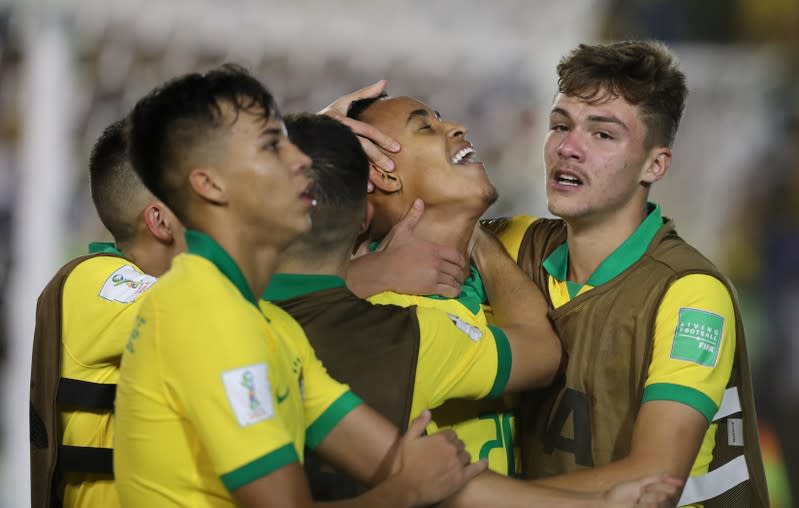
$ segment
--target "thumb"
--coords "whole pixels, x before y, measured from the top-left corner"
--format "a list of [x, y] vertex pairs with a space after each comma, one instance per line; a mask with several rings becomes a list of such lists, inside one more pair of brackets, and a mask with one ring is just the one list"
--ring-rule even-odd
[[424, 202], [418, 198], [414, 200], [412, 205], [398, 223], [397, 226], [402, 227], [410, 231], [412, 231], [421, 219], [424, 212]]
[[407, 430], [403, 439], [414, 439], [423, 435], [427, 426], [431, 419], [431, 414], [429, 410], [425, 410], [416, 418], [411, 422]]
[[465, 481], [466, 483], [487, 469], [487, 459], [482, 459], [478, 461], [473, 463], [472, 463], [465, 467], [463, 472]]

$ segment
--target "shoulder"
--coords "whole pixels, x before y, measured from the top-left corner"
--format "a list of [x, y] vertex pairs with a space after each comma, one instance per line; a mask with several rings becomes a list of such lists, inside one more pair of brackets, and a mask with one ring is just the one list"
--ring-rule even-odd
[[141, 271], [135, 264], [128, 260], [117, 256], [93, 256], [85, 259], [78, 263], [68, 276], [65, 286], [65, 296], [86, 297], [94, 295], [105, 301], [121, 303], [125, 304], [134, 302], [156, 282], [156, 278]]
[[733, 296], [728, 286], [717, 277], [702, 273], [694, 273], [677, 277], [668, 287], [661, 303], [661, 309], [668, 307], [683, 309], [688, 308], [705, 309], [709, 312], [722, 313], [724, 317], [734, 318]]

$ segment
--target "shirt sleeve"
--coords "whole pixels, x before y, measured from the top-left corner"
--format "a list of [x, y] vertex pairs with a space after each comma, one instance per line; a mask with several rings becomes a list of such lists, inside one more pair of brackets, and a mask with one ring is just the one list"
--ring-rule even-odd
[[510, 374], [511, 362], [511, 351], [507, 338], [502, 330], [493, 326], [470, 323], [453, 314], [434, 309], [416, 308], [420, 330], [420, 347], [416, 375], [412, 413], [417, 414], [422, 410], [438, 407], [449, 399], [460, 398], [480, 399], [498, 397], [503, 393]]
[[722, 282], [709, 275], [695, 274], [682, 277], [673, 283], [664, 296], [658, 311], [655, 325], [653, 353], [642, 401], [667, 400], [683, 403], [697, 410], [711, 423], [717, 411], [732, 370], [736, 338], [736, 327], [734, 310], [731, 296]]
[[538, 220], [538, 217], [524, 215], [520, 215], [509, 218], [503, 225], [500, 230], [496, 233], [499, 240], [503, 245], [510, 256], [515, 262], [518, 261], [518, 256], [522, 241], [527, 231], [532, 224]]
[[287, 313], [273, 304], [261, 301], [261, 307], [263, 312], [269, 316], [275, 326], [279, 326], [281, 332], [287, 336], [293, 349], [298, 353], [302, 370], [300, 382], [305, 418], [305, 445], [312, 449], [317, 447], [346, 415], [362, 403], [361, 399], [351, 392], [348, 386], [333, 379], [315, 353], [302, 327]]
[[287, 371], [278, 362], [285, 361], [276, 351], [265, 319], [243, 307], [239, 312], [219, 316], [211, 309], [200, 310], [206, 315], [200, 326], [175, 316], [159, 315], [155, 302], [148, 298], [143, 303], [143, 328], [154, 326], [167, 398], [177, 413], [189, 421], [213, 467], [228, 490], [234, 490], [300, 459], [292, 441], [291, 424], [279, 412], [274, 390], [290, 381], [281, 378], [281, 373]]

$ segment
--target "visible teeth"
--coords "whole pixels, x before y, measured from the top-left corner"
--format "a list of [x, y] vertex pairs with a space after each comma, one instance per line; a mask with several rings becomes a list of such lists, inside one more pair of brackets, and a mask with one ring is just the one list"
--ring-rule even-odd
[[581, 184], [580, 179], [572, 175], [564, 174], [559, 174], [557, 177], [558, 182], [564, 185], [573, 186], [577, 186]]
[[475, 153], [475, 150], [471, 147], [466, 147], [457, 152], [451, 159], [452, 164], [458, 164], [468, 155]]

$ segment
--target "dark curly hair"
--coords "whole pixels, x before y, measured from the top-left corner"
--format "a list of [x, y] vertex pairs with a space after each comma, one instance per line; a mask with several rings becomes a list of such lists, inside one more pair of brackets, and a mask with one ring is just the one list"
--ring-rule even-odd
[[557, 67], [559, 92], [592, 103], [598, 103], [608, 98], [621, 96], [629, 103], [640, 107], [647, 128], [646, 147], [672, 145], [678, 128], [687, 94], [685, 76], [678, 68], [676, 59], [664, 44], [654, 41], [623, 41], [606, 44], [590, 45], [582, 44], [561, 60]]

